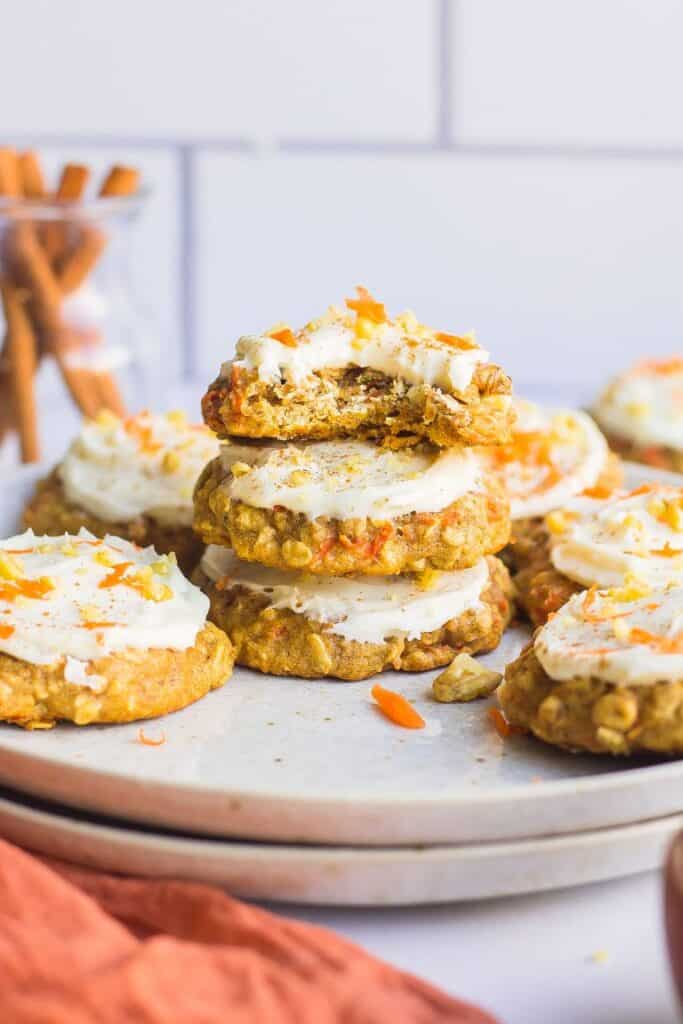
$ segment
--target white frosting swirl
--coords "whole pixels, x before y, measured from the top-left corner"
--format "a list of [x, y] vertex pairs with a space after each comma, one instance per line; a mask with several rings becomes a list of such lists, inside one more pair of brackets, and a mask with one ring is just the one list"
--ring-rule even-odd
[[418, 323], [410, 312], [378, 324], [363, 320], [361, 336], [353, 316], [333, 307], [326, 316], [297, 332], [288, 345], [270, 334], [243, 336], [237, 341], [235, 362], [224, 363], [220, 371], [223, 378], [231, 375], [233, 365], [257, 371], [260, 379], [271, 382], [284, 381], [299, 385], [315, 371], [344, 367], [352, 365], [375, 370], [415, 385], [430, 385], [451, 394], [463, 392], [470, 384], [477, 364], [488, 362], [490, 355], [469, 337], [459, 338], [435, 331]]
[[280, 571], [241, 561], [229, 550], [211, 544], [206, 550], [200, 566], [210, 579], [244, 587], [268, 596], [270, 607], [288, 609], [313, 620], [330, 624], [332, 633], [351, 640], [378, 644], [391, 637], [417, 638], [423, 633], [435, 630], [467, 611], [481, 608], [481, 595], [489, 580], [488, 564], [484, 558], [470, 569], [439, 574], [430, 590], [421, 590], [412, 577], [317, 577]]
[[663, 681], [683, 681], [683, 591], [678, 587], [660, 590], [634, 601], [620, 602], [608, 591], [591, 591], [576, 595], [535, 635], [534, 648], [537, 657], [548, 676], [559, 681], [577, 678], [594, 677], [616, 685], [644, 686]]
[[219, 445], [213, 434], [205, 426], [189, 424], [183, 414], [152, 415], [144, 413], [123, 421], [107, 413], [85, 424], [79, 437], [75, 440], [57, 470], [68, 500], [107, 522], [116, 523], [126, 522], [145, 514], [168, 526], [190, 526], [193, 515], [192, 493], [197, 479], [207, 462], [218, 454]]
[[[271, 508], [277, 505], [304, 514], [311, 520], [321, 516], [342, 520], [357, 518], [394, 518], [413, 512], [435, 512], [444, 509], [468, 492], [484, 490], [480, 461], [471, 449], [438, 449], [425, 445], [393, 452], [358, 439], [291, 445], [245, 445], [228, 443], [221, 446], [222, 463], [228, 475], [222, 486], [233, 499], [259, 508]], [[228, 473], [235, 463], [242, 474], [233, 476]]]
[[656, 586], [672, 582], [683, 585], [683, 489], [661, 485], [626, 494], [622, 493], [603, 499], [577, 498], [552, 519], [551, 526], [562, 531], [552, 534], [551, 561], [561, 573], [585, 586], [611, 587], [620, 584], [628, 572]]
[[597, 402], [595, 409], [596, 418], [606, 431], [626, 440], [642, 445], [660, 445], [683, 452], [683, 355], [666, 360], [650, 360], [640, 363], [613, 381]]
[[205, 622], [209, 600], [181, 574], [173, 557], [157, 555], [153, 548], [141, 549], [122, 539], [109, 536], [100, 541], [83, 529], [77, 536], [37, 537], [31, 531], [0, 542], [0, 651], [32, 664], [51, 665], [66, 657], [66, 679], [82, 686], [86, 680], [88, 662], [125, 648], [185, 650], [193, 645]]
[[513, 520], [544, 515], [563, 504], [582, 491], [595, 485], [605, 467], [608, 456], [607, 443], [592, 419], [582, 411], [542, 408], [527, 401], [515, 400], [514, 405], [517, 417], [511, 444], [483, 451], [482, 455], [502, 478], [511, 502], [511, 516]]

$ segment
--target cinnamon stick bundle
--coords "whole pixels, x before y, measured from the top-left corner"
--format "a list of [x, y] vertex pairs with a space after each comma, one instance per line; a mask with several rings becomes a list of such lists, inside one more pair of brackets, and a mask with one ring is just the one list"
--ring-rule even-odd
[[[23, 210], [4, 231], [0, 291], [6, 322], [6, 333], [0, 358], [0, 442], [12, 426], [19, 431], [23, 462], [39, 459], [39, 451], [33, 377], [43, 353], [53, 355], [73, 400], [85, 416], [92, 417], [105, 408], [121, 416], [126, 409], [115, 381], [107, 370], [96, 371], [78, 365], [72, 354], [79, 341], [62, 317], [63, 299], [82, 285], [94, 268], [106, 247], [107, 237], [102, 230], [78, 218], [75, 206], [83, 197], [91, 173], [85, 165], [67, 164], [63, 169], [55, 196], [50, 197], [37, 155], [30, 151], [20, 154], [7, 147], [0, 147], [0, 197], [64, 202], [64, 218], [40, 224], [40, 207], [34, 220]], [[97, 193], [100, 197], [132, 195], [139, 186], [139, 174], [135, 169], [118, 165], [111, 168]], [[11, 219], [11, 203], [5, 215]]]

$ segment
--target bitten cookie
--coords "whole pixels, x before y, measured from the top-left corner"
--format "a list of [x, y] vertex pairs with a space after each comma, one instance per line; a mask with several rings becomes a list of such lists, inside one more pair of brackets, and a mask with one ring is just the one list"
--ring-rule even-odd
[[510, 380], [473, 338], [439, 331], [420, 324], [411, 312], [390, 319], [383, 304], [375, 300], [363, 289], [358, 289], [358, 298], [347, 300], [346, 311], [332, 307], [325, 316], [296, 331], [281, 323], [261, 335], [245, 336], [237, 341], [235, 358], [225, 363], [203, 399], [204, 420], [220, 437], [236, 436], [287, 440], [306, 439], [327, 440], [345, 436], [380, 438], [405, 434], [423, 437], [440, 446], [505, 443], [509, 438], [513, 420]]

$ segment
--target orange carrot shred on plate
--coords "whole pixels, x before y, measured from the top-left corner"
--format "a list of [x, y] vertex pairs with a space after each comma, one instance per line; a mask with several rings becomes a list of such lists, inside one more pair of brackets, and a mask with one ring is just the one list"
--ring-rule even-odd
[[0, 639], [7, 639], [12, 636], [15, 631], [15, 626], [0, 624]]
[[414, 729], [424, 728], [426, 724], [424, 720], [411, 703], [400, 694], [384, 688], [376, 683], [372, 688], [371, 693], [383, 714], [392, 722], [405, 728]]
[[143, 728], [139, 728], [137, 738], [138, 742], [144, 745], [155, 747], [163, 745], [166, 741], [165, 733], [162, 732], [160, 739], [153, 739], [146, 736], [144, 732]]
[[512, 725], [509, 723], [500, 709], [496, 707], [492, 707], [488, 709], [488, 716], [496, 731], [501, 738], [506, 739], [514, 735], [525, 735], [526, 730], [520, 727]]

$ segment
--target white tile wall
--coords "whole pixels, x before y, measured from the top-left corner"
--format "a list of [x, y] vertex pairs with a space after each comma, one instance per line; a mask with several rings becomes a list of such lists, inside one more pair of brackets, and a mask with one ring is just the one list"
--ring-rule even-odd
[[[101, 0], [37, 0], [12, 5], [12, 36], [24, 45], [3, 46], [0, 64], [0, 95], [14, 99], [1, 105], [4, 131], [110, 134], [122, 136], [205, 138], [245, 136], [265, 140], [284, 135], [343, 138], [428, 140], [434, 127], [436, 79], [434, 64], [435, 4], [427, 0], [346, 0], [342, 3], [321, 3], [316, 0], [187, 0], [119, 0], [114, 8]], [[39, 72], [26, 78], [26, 48]]]
[[476, 326], [482, 342], [510, 368], [523, 388], [561, 381], [577, 389], [644, 350], [667, 352], [683, 338], [683, 301], [679, 262], [683, 225], [679, 167], [649, 162], [562, 162], [551, 158], [507, 159], [442, 154], [428, 157], [289, 156], [260, 160], [210, 154], [200, 164], [199, 309], [200, 367], [209, 377], [239, 332], [266, 327], [275, 320], [305, 321], [363, 281], [394, 309], [410, 304], [426, 321], [457, 331]]
[[[680, 185], [683, 173], [683, 64], [679, 58], [683, 5], [680, 0], [352, 0], [334, 4], [308, 0], [192, 0], [118, 0], [115, 18], [105, 0], [38, 0], [12, 6], [11, 37], [0, 62], [0, 119], [0, 139], [37, 145], [49, 158], [82, 156], [101, 166], [115, 157], [139, 163], [156, 192], [138, 239], [140, 289], [156, 312], [170, 375], [193, 365], [206, 380], [238, 333], [284, 318], [304, 319], [363, 280], [396, 308], [411, 304], [423, 317], [456, 329], [474, 327], [527, 390], [566, 390], [580, 397], [607, 371], [644, 350], [680, 350], [683, 318], [678, 262], [683, 245]], [[26, 76], [27, 52], [37, 72]]]
[[683, 4], [677, 0], [458, 0], [459, 16], [452, 23], [455, 70], [453, 78], [453, 134], [459, 140], [472, 142], [649, 146], [683, 145], [683, 63], [680, 56], [683, 33]]

